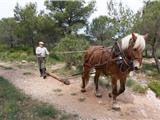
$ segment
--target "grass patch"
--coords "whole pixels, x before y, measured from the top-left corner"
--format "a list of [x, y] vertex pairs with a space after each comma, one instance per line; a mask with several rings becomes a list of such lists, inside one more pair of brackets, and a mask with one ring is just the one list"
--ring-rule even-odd
[[29, 97], [25, 95], [18, 90], [11, 84], [6, 80], [4, 78], [0, 77], [0, 120], [59, 120], [63, 119], [65, 115], [72, 116], [67, 118], [65, 119], [68, 120], [77, 120], [78, 118], [73, 116], [74, 115], [67, 114], [54, 108], [54, 107], [47, 104], [42, 103], [35, 100], [33, 100]]
[[150, 89], [154, 91], [156, 94], [156, 96], [160, 96], [160, 82], [156, 80], [151, 80], [153, 81], [150, 81], [148, 85]]
[[130, 87], [134, 92], [143, 93], [145, 93], [148, 87], [146, 87], [142, 85], [136, 81], [131, 79], [128, 79], [126, 83], [126, 86]]
[[57, 88], [57, 89], [52, 90], [55, 92], [62, 92], [62, 89]]
[[75, 96], [78, 94], [76, 93], [72, 93], [69, 95]]
[[146, 72], [145, 73], [151, 81], [152, 80], [155, 79], [153, 80], [158, 80], [159, 81], [160, 80], [160, 76], [158, 72], [155, 64], [149, 64], [145, 63], [144, 65], [143, 63], [142, 72]]
[[[36, 63], [36, 56], [34, 55], [31, 47], [20, 45], [15, 46], [14, 48], [10, 48], [10, 47], [4, 44], [0, 44], [0, 60], [5, 61], [13, 61], [13, 62], [17, 61], [21, 62], [23, 60], [27, 60], [25, 61], [30, 62], [35, 61]], [[59, 56], [52, 53], [53, 49], [52, 51], [51, 49], [49, 58], [47, 58], [47, 63], [51, 64], [59, 61], [63, 61], [62, 60]]]
[[57, 118], [59, 113], [60, 112], [51, 106], [46, 104], [43, 105], [40, 105], [35, 107], [33, 110], [33, 112], [36, 116], [48, 118]]
[[86, 99], [87, 98], [81, 97], [77, 100], [80, 102], [84, 102]]
[[131, 87], [136, 84], [136, 81], [131, 79], [128, 79], [126, 82], [126, 86]]
[[145, 93], [147, 89], [148, 88], [141, 85], [138, 83], [136, 83], [136, 84], [132, 86], [132, 90], [139, 93]]

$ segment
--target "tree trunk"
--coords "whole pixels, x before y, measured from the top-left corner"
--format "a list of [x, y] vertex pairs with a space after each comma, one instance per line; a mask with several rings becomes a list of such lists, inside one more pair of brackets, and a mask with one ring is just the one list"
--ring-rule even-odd
[[31, 37], [31, 44], [34, 56], [35, 55], [36, 55], [35, 49], [35, 45], [33, 37]]
[[152, 55], [154, 58], [158, 72], [160, 73], [160, 62], [156, 54], [156, 47], [157, 39], [155, 35], [153, 42], [152, 49]]
[[10, 40], [10, 47], [13, 48], [14, 46], [13, 40], [14, 41], [12, 36], [11, 34], [9, 38]]

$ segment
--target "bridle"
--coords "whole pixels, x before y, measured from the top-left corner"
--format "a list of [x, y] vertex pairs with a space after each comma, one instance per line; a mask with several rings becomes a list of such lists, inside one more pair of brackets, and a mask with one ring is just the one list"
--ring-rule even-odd
[[116, 63], [119, 67], [121, 71], [121, 72], [125, 72], [131, 70], [133, 70], [134, 69], [133, 64], [133, 60], [126, 57], [126, 54], [125, 56], [124, 52], [121, 47], [119, 42], [116, 40], [111, 50], [112, 54], [112, 58], [114, 59]]

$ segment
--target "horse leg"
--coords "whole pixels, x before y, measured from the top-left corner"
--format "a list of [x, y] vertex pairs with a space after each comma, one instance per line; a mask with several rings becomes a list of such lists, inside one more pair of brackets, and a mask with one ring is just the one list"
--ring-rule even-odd
[[116, 99], [118, 94], [117, 91], [117, 79], [113, 78], [112, 79], [112, 94], [113, 100], [112, 109], [116, 110], [120, 110], [120, 107], [117, 103]]
[[86, 89], [85, 88], [89, 81], [90, 68], [89, 67], [85, 67], [83, 68], [82, 79], [82, 83], [81, 92], [86, 92]]
[[117, 92], [117, 79], [113, 78], [112, 79], [112, 92], [113, 102], [116, 102]]
[[117, 96], [118, 96], [124, 92], [125, 90], [126, 78], [124, 79], [120, 79], [120, 88]]
[[98, 82], [100, 74], [100, 73], [101, 72], [96, 70], [95, 77], [94, 76], [95, 89], [95, 93], [96, 97], [102, 97], [102, 94], [99, 92], [99, 88], [98, 84], [99, 86]]

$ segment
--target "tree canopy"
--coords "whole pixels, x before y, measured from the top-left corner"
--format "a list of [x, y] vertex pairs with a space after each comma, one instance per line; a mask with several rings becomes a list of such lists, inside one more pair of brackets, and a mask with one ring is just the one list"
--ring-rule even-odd
[[84, 0], [80, 1], [54, 1], [48, 0], [44, 2], [48, 10], [50, 11], [49, 14], [50, 17], [56, 20], [56, 21], [59, 26], [59, 27], [63, 28], [63, 33], [65, 34], [69, 34], [73, 32], [75, 33], [79, 30], [78, 29], [85, 27], [88, 22], [87, 20], [92, 13], [93, 13], [95, 9], [94, 10], [95, 3], [96, 2], [92, 1], [86, 5], [85, 1]]

